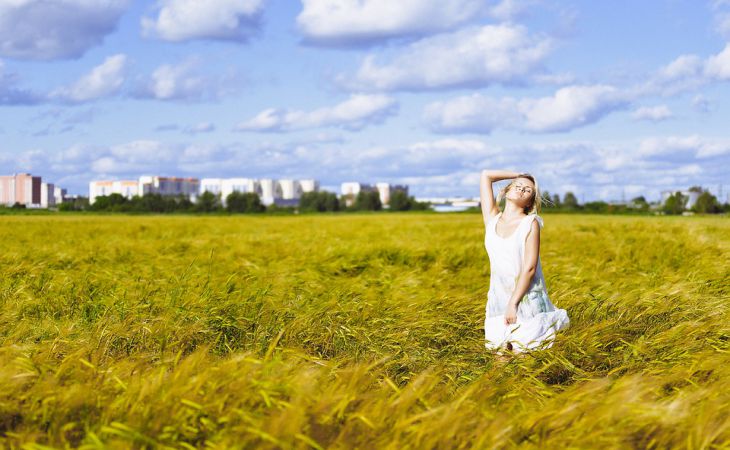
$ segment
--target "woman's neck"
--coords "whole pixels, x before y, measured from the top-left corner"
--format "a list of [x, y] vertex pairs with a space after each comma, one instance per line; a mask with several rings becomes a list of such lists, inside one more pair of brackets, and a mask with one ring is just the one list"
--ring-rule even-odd
[[505, 204], [505, 208], [502, 214], [504, 217], [511, 218], [519, 216], [524, 216], [525, 214], [523, 209], [514, 203], [507, 201]]

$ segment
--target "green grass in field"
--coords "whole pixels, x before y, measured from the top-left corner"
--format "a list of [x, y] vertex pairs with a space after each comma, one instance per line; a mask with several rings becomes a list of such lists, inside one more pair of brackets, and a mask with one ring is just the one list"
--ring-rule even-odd
[[730, 444], [730, 221], [726, 218], [545, 215], [540, 257], [552, 302], [568, 311], [572, 326], [560, 333], [553, 348], [500, 363], [483, 348], [483, 325], [489, 270], [480, 215], [365, 214], [288, 217], [6, 216], [0, 222], [0, 445], [9, 448], [414, 448], [728, 448]]

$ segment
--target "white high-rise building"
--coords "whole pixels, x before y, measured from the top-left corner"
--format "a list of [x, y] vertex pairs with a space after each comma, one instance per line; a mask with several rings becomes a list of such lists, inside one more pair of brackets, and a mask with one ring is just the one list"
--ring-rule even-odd
[[41, 185], [41, 193], [40, 204], [41, 208], [47, 208], [52, 207], [56, 205], [55, 198], [54, 194], [55, 188], [54, 184], [42, 182]]
[[67, 190], [58, 186], [54, 186], [54, 201], [56, 205], [59, 205], [63, 203], [67, 195]]
[[222, 183], [222, 188], [221, 193], [224, 202], [227, 196], [234, 192], [245, 193], [257, 193], [261, 198], [262, 194], [261, 184], [257, 180], [249, 178], [233, 178], [229, 179], [224, 179]]
[[166, 196], [185, 196], [192, 200], [196, 199], [200, 189], [200, 180], [196, 178], [192, 178], [152, 176], [143, 176], [139, 178], [138, 192], [140, 196], [150, 193]]
[[[692, 208], [697, 201], [701, 193], [700, 192], [685, 190], [680, 190], [681, 194], [687, 199], [686, 201], [685, 208], [688, 209]], [[666, 190], [661, 192], [661, 203], [664, 204], [669, 197], [674, 194], [678, 190]]]
[[229, 195], [234, 192], [245, 193], [257, 193], [261, 198], [262, 194], [261, 185], [257, 180], [249, 178], [232, 178], [228, 179], [214, 178], [203, 178], [200, 183], [200, 193], [209, 192], [220, 196], [222, 204], [225, 206], [226, 200]]
[[299, 180], [300, 186], [301, 184], [302, 193], [311, 192], [315, 192], [319, 191], [319, 182], [313, 179], [302, 179], [304, 180]]
[[209, 192], [213, 194], [218, 195], [222, 192], [223, 179], [219, 178], [204, 178], [200, 180], [200, 187], [199, 193], [202, 194], [206, 192]]
[[283, 198], [283, 194], [282, 189], [280, 184], [277, 180], [271, 179], [261, 179], [259, 181], [261, 188], [262, 193], [261, 198], [263, 204], [268, 206], [274, 203], [276, 199], [280, 199]]
[[91, 181], [89, 185], [89, 203], [93, 204], [98, 196], [108, 196], [112, 194], [119, 194], [129, 199], [139, 194], [139, 185], [138, 181], [132, 180], [118, 180], [114, 181], [110, 180], [102, 180], [100, 181]]
[[381, 202], [384, 205], [389, 205], [391, 196], [393, 192], [400, 191], [405, 192], [406, 196], [408, 193], [408, 185], [393, 185], [384, 182], [375, 183], [378, 190]]
[[298, 199], [301, 197], [302, 191], [301, 185], [299, 181], [290, 179], [282, 179], [278, 180], [282, 193], [282, 199]]

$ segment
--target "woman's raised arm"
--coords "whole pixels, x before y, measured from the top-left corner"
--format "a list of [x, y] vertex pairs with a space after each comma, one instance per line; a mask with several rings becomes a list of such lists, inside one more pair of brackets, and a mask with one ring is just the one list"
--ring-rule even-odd
[[486, 225], [488, 221], [499, 213], [498, 205], [496, 203], [492, 187], [493, 182], [517, 177], [519, 174], [516, 172], [500, 170], [482, 170], [480, 180], [480, 200], [484, 223]]

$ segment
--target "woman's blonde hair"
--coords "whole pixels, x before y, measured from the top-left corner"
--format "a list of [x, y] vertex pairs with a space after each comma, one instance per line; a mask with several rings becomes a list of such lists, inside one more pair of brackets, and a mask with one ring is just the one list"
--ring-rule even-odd
[[531, 200], [531, 203], [527, 205], [524, 209], [525, 214], [538, 214], [541, 210], [543, 200], [539, 188], [537, 180], [529, 173], [521, 173], [516, 177], [507, 185], [500, 190], [497, 196], [497, 204], [499, 204], [506, 194], [516, 182], [518, 178], [525, 178], [531, 180], [535, 187]]

